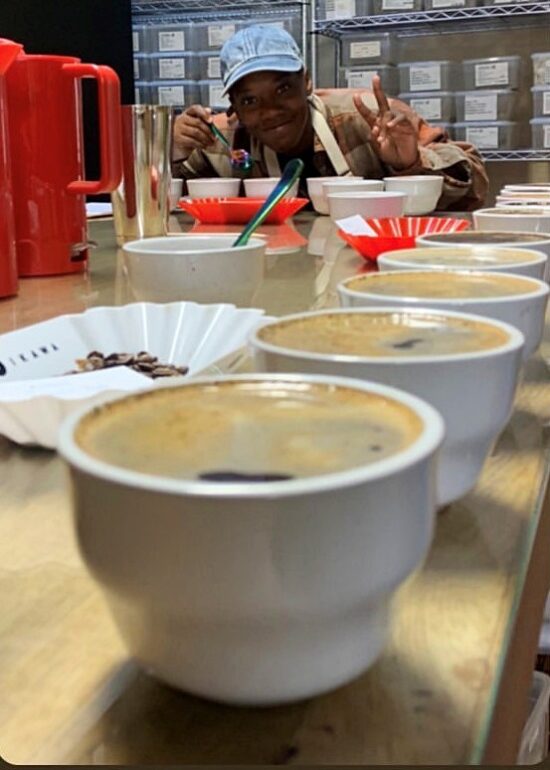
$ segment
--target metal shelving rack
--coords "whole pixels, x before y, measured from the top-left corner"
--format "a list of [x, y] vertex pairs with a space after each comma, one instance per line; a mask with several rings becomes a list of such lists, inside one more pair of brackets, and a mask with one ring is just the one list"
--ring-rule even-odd
[[[331, 20], [314, 20], [312, 34], [322, 35], [337, 40], [339, 44], [343, 36], [357, 31], [372, 32], [394, 29], [399, 32], [400, 37], [427, 34], [434, 34], [434, 25], [437, 25], [437, 33], [475, 32], [504, 27], [510, 27], [511, 21], [515, 26], [538, 25], [544, 16], [550, 25], [550, 0], [542, 2], [517, 2], [508, 4], [467, 8], [452, 8], [437, 10], [378, 15]], [[480, 152], [486, 161], [550, 161], [550, 150], [523, 149], [521, 150], [485, 150]]]
[[487, 28], [489, 22], [497, 22], [508, 26], [511, 20], [525, 22], [528, 18], [534, 23], [538, 22], [541, 15], [550, 16], [550, 2], [513, 3], [502, 5], [486, 6], [467, 8], [452, 8], [437, 10], [377, 15], [366, 17], [356, 17], [334, 20], [315, 20], [313, 32], [338, 39], [344, 34], [357, 31], [374, 31], [382, 28], [399, 27], [400, 35], [434, 34], [433, 24], [442, 25], [438, 32], [445, 32], [444, 23], [452, 23], [453, 27], [452, 31], [456, 33], [457, 25], [461, 31], [481, 31]]
[[550, 161], [550, 150], [526, 149], [521, 150], [508, 150], [504, 151], [496, 150], [481, 150], [480, 152], [485, 160], [496, 161]]
[[301, 9], [302, 19], [302, 50], [307, 56], [307, 46], [308, 34], [311, 24], [309, 13], [309, 0], [247, 0], [239, 2], [235, 0], [132, 0], [131, 8], [133, 21], [143, 23], [155, 21], [161, 18], [179, 22], [188, 21], [212, 21], [216, 19], [225, 20], [229, 18], [242, 19], [247, 17], [251, 11], [268, 12], [279, 12], [285, 8]]

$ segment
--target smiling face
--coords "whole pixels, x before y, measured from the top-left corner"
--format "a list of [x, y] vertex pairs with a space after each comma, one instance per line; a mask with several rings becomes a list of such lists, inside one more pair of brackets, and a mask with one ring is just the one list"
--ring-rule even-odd
[[250, 74], [242, 78], [231, 88], [230, 97], [232, 105], [241, 123], [252, 136], [278, 153], [289, 154], [306, 150], [312, 146], [312, 132], [308, 101], [308, 78], [303, 70], [296, 73], [265, 71]]

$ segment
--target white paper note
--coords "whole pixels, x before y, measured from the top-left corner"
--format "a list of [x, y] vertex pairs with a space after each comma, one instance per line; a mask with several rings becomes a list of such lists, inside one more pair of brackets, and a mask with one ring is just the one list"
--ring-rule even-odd
[[377, 237], [378, 233], [370, 227], [364, 219], [364, 218], [359, 215], [356, 215], [345, 218], [336, 221], [336, 225], [343, 231], [353, 235], [366, 235], [372, 237]]

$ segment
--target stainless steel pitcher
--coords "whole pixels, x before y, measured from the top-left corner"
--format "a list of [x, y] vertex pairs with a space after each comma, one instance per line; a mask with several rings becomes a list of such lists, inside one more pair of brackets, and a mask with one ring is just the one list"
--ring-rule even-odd
[[117, 243], [121, 245], [126, 241], [148, 237], [161, 236], [167, 233], [169, 216], [170, 160], [171, 155], [173, 110], [170, 106], [144, 105], [124, 105], [122, 109], [122, 146], [123, 176], [120, 186], [111, 194]]

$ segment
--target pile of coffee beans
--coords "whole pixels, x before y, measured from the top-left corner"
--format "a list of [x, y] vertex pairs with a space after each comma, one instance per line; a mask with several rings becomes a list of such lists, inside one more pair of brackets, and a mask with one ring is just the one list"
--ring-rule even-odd
[[153, 379], [164, 377], [185, 375], [188, 371], [188, 367], [183, 366], [179, 367], [171, 364], [160, 363], [156, 357], [145, 351], [136, 354], [122, 353], [113, 353], [106, 355], [98, 351], [92, 351], [83, 359], [76, 359], [77, 369], [70, 374], [93, 371], [118, 366], [125, 366], [132, 369]]

